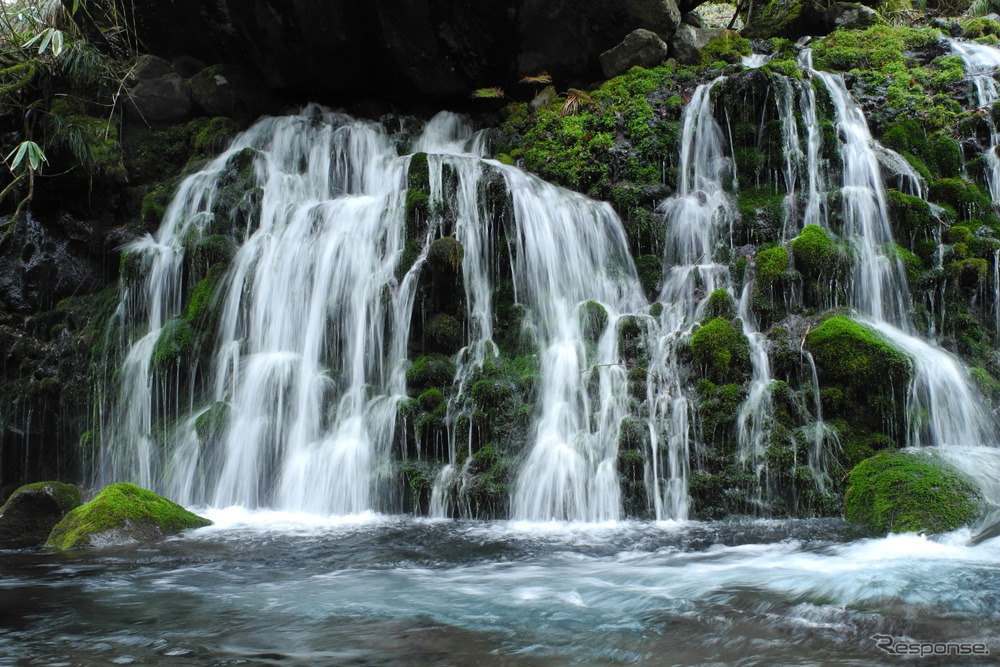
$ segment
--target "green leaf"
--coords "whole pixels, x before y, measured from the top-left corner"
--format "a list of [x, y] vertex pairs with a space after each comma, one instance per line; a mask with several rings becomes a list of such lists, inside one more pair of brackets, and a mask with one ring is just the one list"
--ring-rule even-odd
[[47, 163], [47, 158], [39, 145], [32, 141], [23, 141], [18, 147], [13, 150], [6, 156], [5, 161], [13, 159], [10, 165], [10, 170], [13, 172], [19, 167], [26, 157], [28, 166], [31, 171], [37, 171], [43, 163]]

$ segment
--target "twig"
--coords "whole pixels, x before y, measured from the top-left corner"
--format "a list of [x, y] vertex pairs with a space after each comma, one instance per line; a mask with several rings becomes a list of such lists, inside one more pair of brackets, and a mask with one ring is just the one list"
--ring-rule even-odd
[[809, 334], [811, 330], [811, 325], [809, 325], [800, 343], [800, 352], [804, 347], [804, 345]]

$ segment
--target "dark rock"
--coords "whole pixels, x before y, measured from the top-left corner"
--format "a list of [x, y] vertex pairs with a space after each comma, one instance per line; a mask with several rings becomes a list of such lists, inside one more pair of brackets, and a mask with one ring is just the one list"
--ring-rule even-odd
[[189, 80], [192, 98], [209, 116], [227, 116], [251, 118], [256, 117], [274, 105], [271, 101], [269, 92], [261, 83], [238, 68], [223, 64], [202, 69]]
[[206, 63], [196, 58], [184, 54], [173, 59], [172, 64], [174, 71], [185, 78], [189, 78], [206, 68]]
[[669, 39], [681, 21], [681, 13], [675, 0], [624, 0], [625, 9], [637, 25], [654, 32], [664, 39]]
[[722, 29], [715, 29], [695, 28], [689, 25], [683, 24], [677, 29], [670, 46], [672, 55], [680, 64], [699, 64], [701, 60], [701, 50], [712, 40], [723, 35], [726, 31]]
[[0, 509], [0, 548], [20, 548], [40, 545], [44, 543], [52, 529], [68, 512], [80, 505], [81, 499], [79, 491], [74, 485], [57, 482], [40, 482], [19, 487]]
[[449, 0], [416, 0], [404, 3], [381, 0], [221, 0], [212, 3], [201, 0], [141, 0], [135, 3], [135, 25], [140, 39], [153, 53], [168, 58], [185, 56], [242, 67], [273, 90], [305, 92], [313, 96], [375, 96], [397, 100], [450, 98], [464, 101], [475, 88], [497, 86], [515, 90], [520, 77], [548, 71], [561, 89], [584, 85], [600, 77], [599, 54], [619, 43], [627, 33], [639, 27], [667, 31], [681, 16], [671, 0], [498, 0], [494, 2], [453, 2]]
[[831, 32], [825, 17], [826, 4], [818, 0], [805, 0], [788, 3], [782, 0], [770, 0], [772, 1], [755, 9], [748, 25], [743, 28], [740, 35], [752, 39], [762, 39], [778, 37], [795, 40], [804, 35], [820, 36]]
[[150, 54], [143, 54], [137, 58], [135, 66], [132, 71], [131, 76], [135, 81], [154, 80], [176, 72], [171, 63], [164, 59]]
[[601, 54], [600, 59], [603, 72], [609, 78], [623, 74], [634, 66], [651, 67], [658, 65], [666, 58], [668, 49], [666, 44], [656, 33], [643, 29], [637, 29], [627, 35], [619, 45]]
[[190, 113], [193, 107], [191, 92], [187, 83], [178, 73], [171, 73], [156, 79], [141, 80], [129, 90], [129, 97], [135, 110], [147, 121], [166, 121], [179, 119]]
[[697, 28], [703, 28], [705, 27], [700, 17], [696, 14], [692, 12], [688, 12], [682, 16], [682, 23]]
[[825, 17], [830, 30], [842, 29], [863, 29], [876, 24], [879, 19], [878, 13], [873, 9], [857, 3], [835, 3], [826, 10]]
[[50, 308], [64, 297], [96, 291], [103, 278], [100, 260], [104, 252], [93, 224], [64, 215], [56, 221], [44, 221], [30, 213], [22, 213], [16, 222], [9, 238], [0, 250], [0, 311], [25, 313]]

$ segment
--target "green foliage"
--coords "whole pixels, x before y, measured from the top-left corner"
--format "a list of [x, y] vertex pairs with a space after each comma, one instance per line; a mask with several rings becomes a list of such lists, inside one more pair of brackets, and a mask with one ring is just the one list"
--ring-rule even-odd
[[425, 330], [433, 351], [449, 354], [454, 354], [463, 346], [464, 332], [461, 323], [453, 316], [443, 313], [437, 313], [428, 323]]
[[108, 533], [121, 533], [117, 538], [130, 537], [145, 540], [157, 539], [189, 529], [211, 525], [211, 521], [193, 514], [176, 504], [149, 491], [128, 483], [118, 483], [106, 487], [91, 501], [69, 512], [53, 529], [45, 545], [60, 551], [98, 546]]
[[959, 178], [944, 178], [933, 182], [930, 187], [930, 199], [936, 202], [940, 202], [949, 205], [958, 215], [958, 220], [978, 219], [982, 220], [992, 217], [992, 203], [988, 194], [984, 193], [978, 186], [966, 182]]
[[736, 330], [729, 321], [721, 317], [717, 317], [697, 329], [692, 335], [690, 346], [695, 361], [701, 365], [707, 378], [718, 384], [745, 378], [749, 370], [749, 344], [742, 332]]
[[850, 473], [845, 503], [845, 518], [871, 527], [879, 531], [898, 532], [940, 532], [952, 530], [975, 520], [981, 511], [979, 494], [972, 482], [950, 468], [933, 452], [909, 451], [881, 452], [858, 464]]

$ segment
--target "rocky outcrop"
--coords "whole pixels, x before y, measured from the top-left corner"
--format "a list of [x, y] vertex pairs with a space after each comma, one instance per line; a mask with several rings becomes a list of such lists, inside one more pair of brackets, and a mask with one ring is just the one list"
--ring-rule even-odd
[[673, 0], [501, 0], [495, 2], [457, 3], [446, 0], [419, 0], [403, 3], [380, 0], [346, 0], [334, 3], [317, 0], [226, 0], [208, 3], [198, 0], [145, 0], [135, 3], [136, 23], [140, 38], [152, 52], [164, 57], [193, 56], [207, 62], [242, 66], [276, 90], [305, 92], [314, 97], [374, 96], [405, 101], [414, 97], [466, 99], [472, 90], [485, 86], [515, 86], [519, 78], [547, 70], [561, 87], [586, 84], [601, 77], [598, 55], [620, 43], [629, 32], [644, 27], [667, 39], [680, 22], [681, 11]]
[[0, 509], [0, 548], [18, 548], [42, 545], [54, 526], [69, 512], [80, 505], [81, 499], [79, 491], [74, 485], [57, 482], [40, 482], [23, 486], [17, 489]]
[[637, 29], [631, 33], [617, 46], [601, 54], [600, 59], [602, 69], [606, 77], [611, 78], [626, 72], [634, 66], [647, 67], [653, 67], [666, 59], [668, 50], [666, 43], [656, 33], [643, 29]]

